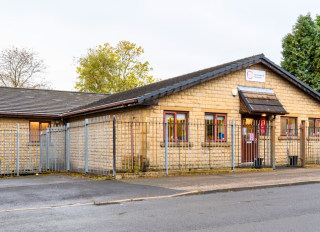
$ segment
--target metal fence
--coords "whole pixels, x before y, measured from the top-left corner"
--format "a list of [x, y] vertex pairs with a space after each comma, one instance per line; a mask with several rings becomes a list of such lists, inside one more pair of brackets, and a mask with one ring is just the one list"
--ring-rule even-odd
[[249, 126], [247, 131], [243, 134], [241, 122], [232, 121], [221, 124], [197, 120], [172, 124], [156, 119], [153, 119], [148, 122], [139, 122], [121, 121], [116, 123], [116, 170], [123, 171], [148, 170], [180, 170], [203, 169], [214, 169], [244, 167], [269, 167], [272, 165], [271, 154], [271, 148], [270, 125], [266, 125], [264, 133], [261, 135], [260, 122], [255, 122]]
[[[271, 124], [266, 120], [263, 126], [261, 121], [255, 120], [230, 121], [218, 120], [213, 121], [207, 120], [169, 121], [165, 122], [161, 119], [157, 118], [150, 119], [146, 122], [130, 120], [118, 120], [104, 116], [69, 123], [63, 126], [49, 128], [41, 132], [32, 132], [27, 128], [14, 127], [10, 128], [0, 128], [0, 175], [18, 175], [24, 173], [34, 173], [44, 171], [71, 171], [83, 173], [93, 173], [105, 175], [113, 175], [117, 172], [162, 171], [169, 172], [175, 170], [201, 170], [249, 167], [272, 167], [275, 162], [272, 157]], [[278, 164], [293, 166], [302, 165], [302, 155], [304, 150], [305, 164], [320, 164], [320, 133], [310, 133], [318, 128], [305, 128], [301, 128], [278, 138], [275, 144], [275, 151]]]
[[65, 171], [66, 169], [66, 128], [64, 125], [59, 127], [54, 127], [48, 128], [44, 131], [41, 132], [40, 137], [40, 143], [37, 145], [40, 146], [39, 154], [40, 158], [40, 162], [39, 165], [41, 170], [52, 171]]
[[19, 173], [31, 173], [40, 172], [40, 149], [38, 145], [40, 134], [36, 132], [31, 134], [30, 135], [29, 128], [21, 128], [18, 123], [16, 127], [0, 127], [0, 175], [19, 175]]
[[308, 132], [308, 136], [306, 139], [306, 164], [320, 164], [320, 127], [312, 127], [308, 126], [306, 130]]

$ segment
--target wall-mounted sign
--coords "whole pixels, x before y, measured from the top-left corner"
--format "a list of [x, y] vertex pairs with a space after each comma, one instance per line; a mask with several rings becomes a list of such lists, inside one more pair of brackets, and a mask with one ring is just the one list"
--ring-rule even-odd
[[246, 69], [246, 80], [249, 81], [261, 82], [265, 82], [266, 74], [266, 72], [265, 71], [249, 69]]
[[254, 141], [254, 133], [250, 133], [249, 136], [250, 134], [249, 139], [252, 141]]
[[261, 118], [260, 123], [260, 135], [266, 135], [266, 119], [265, 118]]

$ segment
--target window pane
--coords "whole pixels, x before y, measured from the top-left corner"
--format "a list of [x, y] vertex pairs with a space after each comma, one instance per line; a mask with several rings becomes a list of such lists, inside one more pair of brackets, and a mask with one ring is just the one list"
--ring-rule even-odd
[[215, 129], [214, 120], [214, 115], [205, 115], [205, 126], [206, 124], [205, 128], [206, 132], [205, 133], [205, 140], [207, 141], [214, 140], [214, 127]]
[[289, 118], [289, 135], [293, 135], [297, 134], [296, 131], [296, 119], [294, 118]]
[[281, 134], [287, 134], [287, 118], [281, 118]]
[[205, 119], [208, 120], [213, 120], [214, 119], [214, 115], [205, 115]]
[[314, 135], [315, 130], [314, 126], [315, 128], [314, 119], [309, 119], [309, 123], [308, 134], [310, 135]]
[[186, 114], [184, 114], [178, 113], [177, 116], [177, 120], [185, 120], [186, 118]]
[[174, 114], [166, 114], [166, 120], [168, 124], [168, 138], [170, 139], [174, 139]]
[[177, 114], [177, 139], [180, 140], [186, 140], [187, 134], [187, 132], [186, 127], [187, 129], [186, 120], [186, 114], [182, 114], [181, 113]]
[[218, 139], [224, 139], [225, 137], [225, 116], [218, 116], [217, 119], [217, 133]]
[[38, 142], [40, 141], [39, 137], [40, 139], [39, 135], [40, 123], [38, 122], [30, 122], [30, 142]]
[[41, 122], [40, 126], [40, 130], [43, 131], [50, 127], [50, 123], [46, 122]]

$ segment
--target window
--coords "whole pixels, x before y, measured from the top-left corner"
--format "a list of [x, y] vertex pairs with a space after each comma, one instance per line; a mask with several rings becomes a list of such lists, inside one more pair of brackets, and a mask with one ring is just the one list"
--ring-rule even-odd
[[[165, 114], [165, 122], [167, 122], [168, 134], [168, 139], [171, 141], [187, 141], [188, 139], [188, 113], [186, 112], [181, 112], [165, 111], [164, 116]], [[165, 127], [164, 129], [164, 140], [165, 138]]]
[[293, 117], [281, 117], [281, 135], [287, 136], [293, 136], [297, 135], [297, 118]]
[[227, 123], [226, 125], [227, 119], [227, 115], [225, 114], [205, 113], [205, 141], [226, 141]]
[[311, 118], [307, 121], [309, 121], [308, 134], [310, 136], [320, 136], [320, 119], [312, 118]]
[[50, 122], [32, 121], [30, 121], [30, 125], [29, 128], [30, 132], [29, 139], [30, 142], [40, 142], [40, 132], [46, 130], [49, 126], [50, 128]]

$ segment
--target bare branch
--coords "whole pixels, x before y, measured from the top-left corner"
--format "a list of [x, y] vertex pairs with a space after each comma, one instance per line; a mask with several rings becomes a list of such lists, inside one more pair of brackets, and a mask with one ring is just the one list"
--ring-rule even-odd
[[37, 53], [23, 48], [19, 49], [15, 47], [11, 47], [0, 52], [0, 86], [14, 87], [35, 88], [49, 88], [50, 85], [44, 78], [41, 74], [46, 70], [43, 60], [39, 58]]

